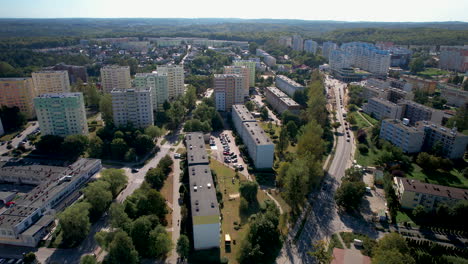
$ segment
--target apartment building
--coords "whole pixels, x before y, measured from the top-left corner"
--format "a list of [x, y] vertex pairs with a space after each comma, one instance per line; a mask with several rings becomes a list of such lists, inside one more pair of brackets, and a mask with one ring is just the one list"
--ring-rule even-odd
[[444, 203], [445, 204], [452, 205], [460, 201], [466, 201], [468, 196], [468, 190], [458, 188], [426, 183], [417, 180], [399, 177], [394, 177], [393, 188], [394, 188], [402, 208], [409, 209], [414, 209], [416, 206], [421, 205], [428, 211], [432, 211], [436, 209], [438, 204]]
[[468, 72], [468, 44], [463, 46], [441, 46], [440, 49], [439, 64], [439, 68], [455, 71], [462, 72]]
[[253, 161], [255, 168], [260, 169], [269, 169], [273, 167], [274, 153], [274, 144], [258, 123], [253, 117], [244, 105], [233, 105], [232, 110], [232, 120], [237, 132], [241, 137], [246, 147], [247, 145], [248, 152], [250, 157]]
[[292, 45], [292, 38], [289, 36], [282, 36], [284, 37], [280, 37], [278, 41], [279, 45], [286, 47], [291, 47]]
[[23, 114], [29, 119], [31, 119], [35, 117], [34, 103], [33, 100], [36, 95], [32, 78], [0, 78], [0, 106], [14, 107], [18, 107]]
[[456, 129], [450, 129], [428, 121], [420, 121], [415, 124], [420, 130], [424, 131], [425, 136], [424, 137], [423, 151], [431, 150], [437, 143], [441, 147], [441, 151], [443, 156], [451, 159], [459, 159], [463, 158], [468, 144], [468, 136], [457, 132]]
[[381, 124], [381, 127], [379, 137], [383, 139], [388, 141], [394, 145], [402, 149], [406, 153], [416, 153], [420, 152], [424, 142], [424, 131], [421, 130], [415, 127], [410, 126], [408, 118], [402, 121], [395, 119], [384, 119]]
[[338, 45], [335, 43], [327, 41], [322, 44], [322, 54], [325, 58], [329, 59], [331, 52], [332, 51], [338, 49]]
[[5, 133], [5, 132], [2, 121], [0, 118], [0, 136], [4, 135]]
[[125, 126], [129, 123], [138, 128], [145, 128], [154, 124], [153, 104], [151, 88], [147, 87], [148, 88], [134, 89], [127, 89], [125, 90], [115, 89], [111, 91], [114, 124], [117, 126]]
[[151, 72], [153, 73], [137, 73], [133, 82], [134, 86], [138, 89], [151, 88], [153, 111], [163, 111], [163, 105], [165, 101], [169, 100], [168, 81], [168, 77], [166, 73], [160, 73], [156, 71]]
[[33, 72], [32, 75], [34, 86], [36, 90], [36, 95], [40, 95], [48, 93], [67, 93], [71, 91], [70, 83], [68, 73], [67, 71], [54, 71], [44, 70], [46, 71]]
[[235, 74], [215, 74], [213, 80], [213, 85], [215, 101], [216, 111], [231, 111], [232, 105], [237, 104], [242, 104], [244, 101], [244, 96], [245, 90], [244, 88], [245, 84], [244, 79], [241, 75]]
[[407, 75], [403, 75], [402, 74], [401, 79], [412, 85], [412, 90], [415, 91], [415, 90], [422, 91], [427, 93], [432, 94], [434, 93], [437, 86], [437, 82], [432, 80], [427, 80], [419, 77]]
[[414, 125], [416, 122], [425, 120], [430, 121], [434, 123], [441, 124], [442, 120], [444, 114], [443, 111], [434, 109], [412, 101], [407, 100], [403, 100], [398, 103], [402, 108], [402, 117], [409, 119], [411, 125]]
[[83, 94], [81, 93], [49, 93], [40, 95], [34, 99], [34, 105], [42, 135], [55, 135], [64, 137], [70, 135], [77, 134], [88, 135], [88, 128], [84, 103]]
[[390, 88], [386, 90], [385, 91], [385, 98], [391, 102], [396, 103], [400, 102], [402, 100], [413, 100], [414, 98], [414, 94], [411, 92], [407, 92], [403, 90], [395, 88]]
[[363, 111], [368, 114], [379, 120], [386, 119], [400, 119], [402, 115], [402, 106], [381, 98], [370, 98], [367, 103], [363, 107]]
[[371, 98], [386, 98], [386, 90], [378, 87], [365, 85], [366, 86], [362, 86], [362, 90], [361, 95], [360, 95], [363, 99], [368, 100]]
[[130, 67], [126, 66], [108, 65], [110, 66], [105, 66], [101, 68], [100, 72], [101, 76], [101, 81], [102, 91], [106, 93], [110, 93], [114, 89], [131, 89], [131, 84]]
[[269, 55], [267, 52], [262, 49], [258, 49], [257, 47], [256, 52], [256, 56], [263, 57], [267, 56], [268, 55]]
[[220, 213], [216, 195], [216, 191], [209, 165], [209, 158], [205, 148], [205, 144], [202, 133], [196, 132], [192, 133], [187, 133], [185, 137], [185, 141], [187, 152], [187, 160], [189, 177], [190, 193], [191, 213], [193, 229], [193, 235], [194, 249], [199, 250], [220, 247], [220, 236], [221, 232]]
[[303, 38], [299, 35], [293, 35], [292, 38], [292, 49], [296, 51], [303, 51], [304, 47], [304, 42]]
[[295, 92], [304, 90], [304, 86], [283, 75], [277, 75], [275, 79], [276, 87], [277, 87], [285, 93], [289, 95], [291, 97], [293, 97]]
[[70, 83], [74, 84], [75, 83], [79, 80], [80, 80], [85, 83], [88, 81], [88, 76], [87, 71], [85, 66], [68, 65], [64, 63], [59, 63], [54, 66], [50, 67], [50, 70], [59, 71], [67, 71], [68, 73]]
[[295, 114], [299, 114], [301, 107], [300, 105], [282, 91], [275, 87], [266, 87], [265, 90], [265, 94], [267, 102], [280, 114], [288, 110], [289, 111]]
[[460, 107], [468, 103], [468, 91], [465, 91], [458, 87], [443, 83], [438, 83], [437, 86], [440, 90], [441, 97], [447, 100], [447, 104], [453, 106]]
[[264, 63], [269, 67], [277, 66], [276, 65], [276, 59], [272, 56], [268, 55], [264, 57]]
[[309, 53], [313, 53], [315, 55], [317, 52], [318, 47], [318, 43], [315, 41], [309, 39], [304, 41], [304, 51], [308, 52]]
[[352, 64], [351, 58], [349, 54], [342, 50], [336, 49], [329, 52], [329, 64], [332, 70], [336, 71], [345, 68], [350, 68]]
[[157, 66], [157, 72], [163, 74], [167, 74], [168, 92], [169, 99], [172, 100], [185, 93], [184, 78], [184, 70], [183, 66], [179, 65], [165, 65], [163, 66]]
[[235, 66], [244, 66], [248, 68], [249, 72], [249, 87], [254, 87], [255, 85], [255, 76], [257, 62], [252, 60], [237, 60], [233, 62], [234, 67]]
[[249, 96], [250, 76], [250, 70], [248, 67], [244, 66], [224, 66], [224, 74], [236, 74], [242, 76], [244, 80], [244, 85], [243, 89], [244, 93], [244, 97], [247, 96]]
[[[19, 246], [36, 247], [41, 240], [49, 233], [50, 233], [55, 225], [54, 220], [54, 215], [60, 211], [65, 205], [64, 200], [73, 195], [78, 195], [77, 190], [81, 187], [96, 173], [102, 168], [101, 161], [96, 159], [85, 159], [81, 158], [69, 165], [63, 166], [44, 164], [36, 159], [32, 160], [25, 159], [19, 161], [15, 159], [7, 157], [0, 160], [0, 179], [4, 182], [15, 184], [21, 184], [36, 185], [32, 190], [19, 196], [14, 201], [14, 206], [6, 208], [0, 212], [0, 243], [3, 244]], [[4, 201], [8, 201], [16, 196], [14, 194], [12, 198], [7, 196]]]
[[341, 46], [341, 50], [345, 52], [344, 56], [348, 57], [352, 67], [356, 67], [380, 76], [386, 76], [390, 67], [390, 59], [391, 57], [388, 51], [378, 49], [373, 44], [360, 42], [349, 42], [351, 43], [346, 43]]
[[385, 80], [374, 78], [368, 78], [365, 82], [366, 87], [367, 86], [373, 86], [377, 88], [385, 89], [394, 88], [408, 92], [408, 93], [412, 91], [412, 86], [411, 84], [406, 82], [407, 81], [401, 81], [396, 79], [390, 78], [388, 78]]

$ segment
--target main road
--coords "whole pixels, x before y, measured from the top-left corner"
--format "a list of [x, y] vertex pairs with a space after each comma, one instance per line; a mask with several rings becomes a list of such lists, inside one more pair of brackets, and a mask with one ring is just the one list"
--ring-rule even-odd
[[[334, 193], [339, 186], [342, 178], [345, 174], [345, 170], [352, 165], [353, 155], [355, 148], [353, 135], [350, 131], [349, 141], [347, 140], [344, 117], [346, 100], [345, 90], [346, 84], [327, 77], [325, 81], [326, 87], [331, 87], [326, 91], [336, 100], [330, 100], [331, 103], [336, 102], [332, 106], [336, 113], [337, 120], [342, 125], [337, 129], [336, 144], [333, 159], [328, 170], [325, 167], [326, 175], [322, 186], [319, 190], [312, 193], [309, 198], [309, 204], [290, 232], [277, 259], [277, 263], [285, 264], [294, 263], [314, 263], [314, 259], [307, 253], [311, 250], [313, 243], [319, 240], [328, 239], [333, 233], [343, 231], [355, 231], [375, 236], [377, 233], [368, 232], [373, 230], [367, 223], [353, 217], [346, 215], [339, 214], [334, 199]], [[305, 223], [301, 223], [305, 216]]]

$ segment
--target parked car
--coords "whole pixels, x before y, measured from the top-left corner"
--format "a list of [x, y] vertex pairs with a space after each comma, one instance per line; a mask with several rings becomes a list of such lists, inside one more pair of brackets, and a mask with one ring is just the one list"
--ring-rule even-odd
[[175, 153], [174, 156], [174, 158], [178, 159], [181, 158], [181, 154], [177, 153]]
[[135, 168], [132, 168], [131, 171], [133, 173], [135, 173], [139, 172], [139, 169]]
[[231, 152], [231, 158], [237, 158], [237, 155], [234, 154], [233, 156]]
[[229, 156], [229, 152], [225, 151], [222, 153], [227, 156], [228, 154]]

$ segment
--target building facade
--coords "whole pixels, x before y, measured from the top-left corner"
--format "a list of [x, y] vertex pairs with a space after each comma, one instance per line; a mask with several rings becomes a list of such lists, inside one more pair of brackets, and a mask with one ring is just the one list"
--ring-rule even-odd
[[216, 190], [209, 165], [209, 156], [205, 148], [205, 144], [203, 134], [198, 132], [187, 133], [185, 137], [185, 141], [187, 152], [187, 160], [189, 177], [190, 193], [191, 213], [193, 229], [193, 241], [195, 250], [199, 250], [220, 247], [220, 236], [221, 232], [220, 213], [216, 195]]
[[249, 156], [252, 158], [255, 168], [260, 169], [269, 169], [273, 167], [274, 153], [274, 144], [258, 123], [253, 117], [244, 105], [233, 105], [232, 110], [232, 120], [237, 132], [241, 137], [246, 147], [247, 145]]
[[292, 49], [296, 51], [303, 51], [304, 47], [304, 42], [303, 38], [299, 35], [293, 35], [292, 38]]
[[402, 116], [402, 106], [381, 98], [370, 98], [367, 103], [363, 107], [363, 111], [368, 114], [379, 120], [386, 119], [400, 119]]
[[5, 133], [5, 132], [2, 121], [0, 118], [0, 136], [4, 135]]
[[36, 90], [36, 95], [40, 95], [48, 93], [67, 93], [71, 91], [70, 83], [68, 73], [67, 71], [40, 71], [38, 72], [32, 72], [32, 76], [34, 87]]
[[441, 124], [442, 120], [444, 114], [443, 111], [434, 109], [417, 103], [412, 101], [404, 100], [397, 103], [402, 106], [402, 116], [408, 119], [413, 126], [416, 122], [425, 120], [430, 121], [434, 123]]
[[168, 93], [169, 99], [172, 100], [176, 98], [181, 95], [183, 95], [185, 91], [184, 80], [184, 70], [183, 66], [179, 65], [166, 65], [162, 66], [158, 66], [157, 68], [157, 72], [162, 74], [166, 74], [167, 75]]
[[373, 44], [360, 42], [353, 42], [349, 43], [346, 43], [341, 46], [341, 50], [343, 50], [345, 55], [349, 60], [353, 67], [357, 67], [364, 70], [372, 73], [379, 76], [386, 76], [390, 67], [390, 61], [391, 57], [388, 51], [378, 49]]
[[124, 66], [108, 65], [110, 66], [105, 66], [101, 68], [100, 72], [101, 76], [101, 81], [102, 91], [106, 93], [110, 93], [114, 89], [131, 89], [131, 85], [130, 66]]
[[67, 70], [70, 82], [70, 83], [74, 84], [75, 83], [79, 80], [80, 80], [86, 84], [88, 80], [88, 76], [87, 71], [85, 66], [67, 65], [63, 63], [60, 63], [50, 68], [52, 69], [50, 70], [60, 71]]
[[388, 141], [394, 145], [402, 149], [406, 153], [416, 153], [420, 152], [424, 142], [424, 132], [419, 129], [415, 127], [410, 126], [408, 120], [401, 121], [394, 119], [384, 119], [381, 124], [381, 127], [379, 137], [383, 139]]
[[114, 124], [117, 126], [126, 126], [127, 124], [131, 124], [137, 128], [145, 128], [154, 124], [153, 104], [151, 88], [143, 88], [141, 89], [129, 89], [123, 90], [115, 89], [111, 92]]
[[317, 52], [318, 47], [318, 43], [314, 41], [309, 39], [304, 41], [304, 51], [308, 52], [309, 53], [313, 53], [315, 55]]
[[244, 79], [241, 75], [233, 74], [215, 74], [213, 80], [213, 85], [215, 101], [216, 111], [231, 111], [232, 105], [237, 104], [242, 104], [244, 101]]
[[461, 107], [467, 103], [468, 103], [468, 91], [463, 90], [459, 87], [454, 87], [450, 85], [446, 84], [438, 83], [437, 86], [440, 90], [441, 97], [447, 100], [447, 104], [452, 106]]
[[280, 114], [281, 114], [287, 110], [295, 114], [299, 114], [301, 107], [300, 105], [282, 91], [275, 87], [266, 87], [265, 90], [265, 96], [268, 103]]
[[0, 78], [0, 106], [14, 107], [18, 107], [22, 113], [27, 117], [25, 118], [31, 119], [35, 117], [34, 103], [33, 100], [36, 95], [32, 78]]
[[257, 63], [256, 61], [248, 60], [237, 60], [233, 62], [234, 67], [235, 66], [244, 66], [248, 68], [249, 70], [249, 87], [254, 87], [255, 85], [256, 67]]
[[432, 94], [434, 93], [437, 86], [437, 82], [432, 80], [427, 80], [419, 77], [407, 75], [402, 75], [401, 78], [403, 80], [410, 84], [411, 84], [412, 90], [414, 91], [418, 90], [427, 93]]
[[420, 130], [424, 131], [424, 141], [423, 150], [428, 151], [432, 150], [437, 144], [437, 148], [439, 148], [442, 155], [450, 159], [459, 159], [463, 158], [468, 142], [468, 136], [457, 132], [456, 129], [450, 129], [431, 122], [425, 121], [421, 121], [416, 123], [416, 125]]
[[284, 37], [280, 37], [278, 41], [279, 45], [283, 46], [284, 47], [291, 47], [292, 45], [292, 38], [289, 36], [282, 36]]
[[249, 96], [250, 76], [250, 71], [248, 67], [244, 66], [224, 66], [224, 74], [236, 74], [242, 76], [244, 80], [243, 90], [244, 92], [244, 96]]
[[283, 75], [277, 75], [275, 79], [275, 83], [278, 88], [282, 91], [287, 94], [291, 97], [293, 97], [295, 92], [298, 91], [303, 91], [305, 87], [302, 85]]
[[268, 55], [264, 57], [264, 63], [269, 67], [277, 66], [276, 65], [276, 59], [272, 56]]
[[440, 46], [439, 68], [455, 71], [462, 72], [468, 72], [468, 44], [463, 46]]
[[327, 41], [322, 44], [322, 54], [325, 58], [329, 59], [332, 50], [338, 49], [338, 45], [335, 43]]
[[42, 135], [55, 135], [64, 137], [70, 135], [78, 134], [87, 135], [88, 133], [88, 128], [83, 96], [83, 93], [51, 93], [49, 94], [44, 94], [40, 95], [34, 99], [34, 105]]
[[154, 71], [151, 73], [136, 73], [134, 81], [134, 86], [138, 89], [151, 88], [153, 109], [155, 111], [162, 111], [164, 102], [169, 101], [168, 80], [167, 74]]

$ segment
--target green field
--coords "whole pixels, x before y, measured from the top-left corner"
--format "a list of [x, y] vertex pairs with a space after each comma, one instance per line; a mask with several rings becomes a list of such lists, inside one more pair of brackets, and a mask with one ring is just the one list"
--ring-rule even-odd
[[418, 75], [429, 76], [433, 76], [446, 75], [451, 73], [448, 71], [443, 70], [435, 68], [428, 68], [423, 71], [418, 73]]
[[460, 170], [455, 168], [449, 172], [437, 171], [424, 171], [419, 165], [412, 163], [413, 169], [407, 176], [409, 178], [413, 178], [419, 180], [423, 182], [427, 182], [433, 184], [437, 184], [447, 186], [463, 188], [468, 188], [468, 179], [464, 177]]

